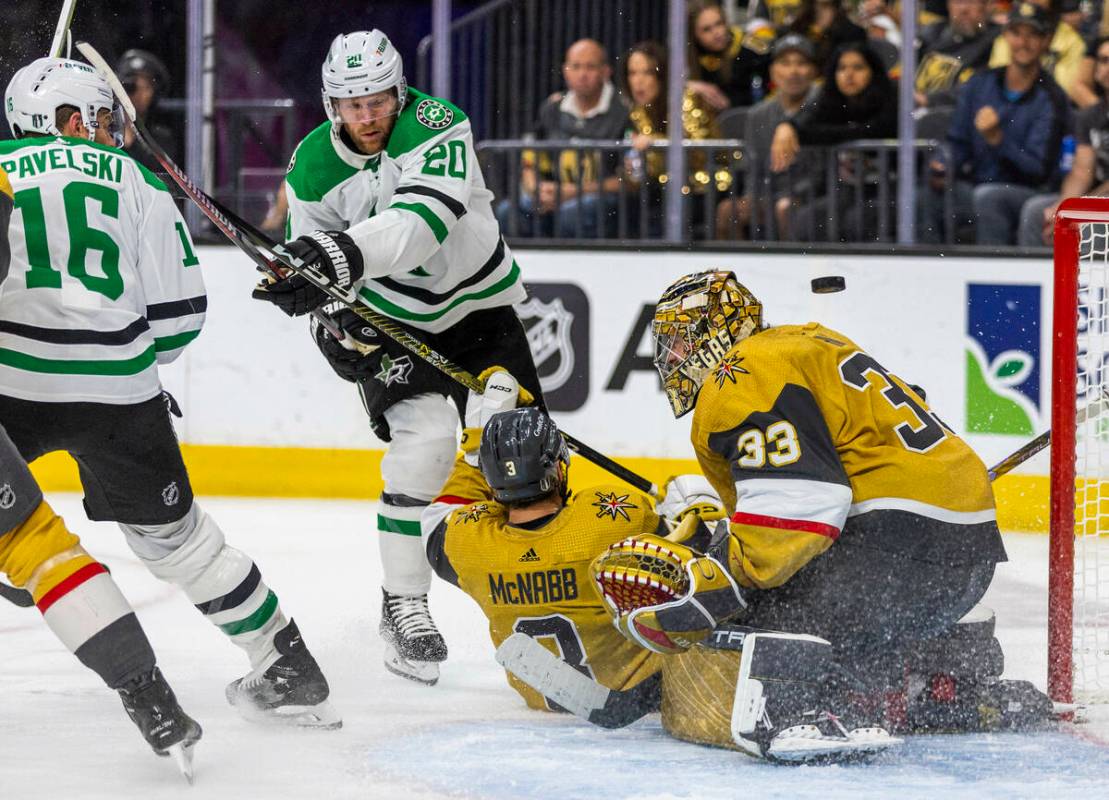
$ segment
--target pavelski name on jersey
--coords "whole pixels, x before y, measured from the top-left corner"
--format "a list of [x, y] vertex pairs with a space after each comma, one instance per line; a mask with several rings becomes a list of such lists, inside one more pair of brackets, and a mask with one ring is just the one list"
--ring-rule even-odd
[[14, 179], [24, 179], [53, 170], [68, 169], [75, 170], [98, 180], [120, 183], [123, 177], [123, 158], [114, 154], [102, 151], [90, 151], [78, 152], [70, 148], [53, 148], [46, 150], [39, 150], [21, 156], [17, 159], [7, 159], [0, 161], [0, 165]]

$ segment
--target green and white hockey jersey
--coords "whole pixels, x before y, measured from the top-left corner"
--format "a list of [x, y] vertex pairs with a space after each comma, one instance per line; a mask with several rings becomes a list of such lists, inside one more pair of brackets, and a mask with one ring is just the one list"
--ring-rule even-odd
[[206, 302], [201, 270], [188, 231], [164, 183], [124, 152], [81, 139], [44, 137], [0, 142], [0, 164], [8, 173], [14, 192], [14, 212], [10, 219], [11, 270], [0, 291], [0, 394], [31, 401], [130, 404], [148, 400], [162, 391], [156, 364], [171, 362], [202, 329]]
[[319, 126], [302, 141], [293, 156], [286, 181], [289, 214], [286, 234], [291, 239], [318, 230], [346, 231], [364, 254], [365, 271], [358, 295], [376, 311], [420, 329], [439, 333], [476, 310], [509, 305], [526, 299], [519, 269], [501, 236], [491, 205], [493, 194], [486, 188], [475, 153], [469, 121], [463, 112], [451, 104], [409, 88], [404, 109], [399, 116], [384, 152], [370, 158], [347, 147], [329, 121]]

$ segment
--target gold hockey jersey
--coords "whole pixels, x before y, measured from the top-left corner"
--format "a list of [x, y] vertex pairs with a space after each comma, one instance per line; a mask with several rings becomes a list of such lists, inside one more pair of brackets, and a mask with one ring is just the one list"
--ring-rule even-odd
[[[606, 546], [635, 534], [659, 531], [659, 519], [647, 497], [617, 485], [596, 485], [574, 495], [560, 512], [531, 526], [509, 526], [507, 509], [492, 499], [490, 490], [479, 470], [467, 464], [460, 456], [439, 498], [425, 512], [422, 521], [428, 557], [439, 576], [459, 587], [478, 603], [488, 619], [491, 638], [496, 647], [515, 631], [530, 635], [568, 663], [611, 689], [629, 689], [660, 670], [660, 657], [627, 640], [616, 630], [590, 577], [589, 564]], [[548, 709], [545, 698], [508, 674], [508, 681], [532, 708]]]
[[720, 359], [697, 397], [691, 435], [701, 468], [733, 514], [729, 567], [740, 584], [763, 589], [778, 587], [841, 538], [851, 544], [902, 553], [912, 558], [937, 563], [960, 564], [1005, 561], [987, 470], [976, 454], [933, 413], [921, 395], [845, 336], [815, 323], [771, 328], [744, 339]]

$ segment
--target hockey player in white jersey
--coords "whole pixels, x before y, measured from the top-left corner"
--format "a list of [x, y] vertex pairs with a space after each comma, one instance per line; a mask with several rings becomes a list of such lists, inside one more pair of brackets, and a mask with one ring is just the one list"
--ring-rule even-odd
[[133, 551], [155, 576], [181, 587], [191, 602], [250, 657], [251, 673], [229, 685], [226, 696], [247, 718], [323, 727], [342, 724], [329, 703], [326, 679], [251, 558], [225, 543], [222, 530], [195, 502], [170, 417], [177, 404], [162, 390], [156, 365], [173, 361], [200, 332], [207, 303], [199, 263], [186, 227], [164, 183], [121, 150], [121, 120], [108, 85], [87, 64], [46, 57], [16, 72], [5, 92], [5, 112], [16, 139], [0, 143], [0, 162], [11, 177], [15, 209], [9, 227], [13, 263], [0, 300], [0, 418], [17, 448], [28, 462], [50, 451], [67, 450], [77, 461], [89, 518], [117, 521]]
[[[455, 105], [407, 87], [400, 55], [382, 32], [376, 30], [340, 35], [333, 41], [323, 66], [323, 100], [328, 119], [301, 141], [290, 164], [285, 186], [289, 207], [286, 250], [314, 264], [345, 287], [354, 287], [367, 306], [404, 324], [414, 335], [476, 375], [497, 364], [509, 371], [541, 402], [540, 386], [522, 325], [510, 305], [526, 298], [518, 267], [501, 237], [475, 153], [469, 120]], [[386, 642], [385, 664], [392, 672], [433, 685], [448, 649], [431, 618], [426, 599], [432, 576], [420, 544], [419, 516], [448, 477], [456, 450], [459, 409], [464, 409], [468, 391], [363, 322], [352, 311], [328, 305], [324, 309], [365, 353], [344, 346], [319, 325], [312, 328], [318, 345], [340, 376], [357, 384], [375, 433], [390, 444], [381, 466], [384, 489], [377, 519], [384, 572], [381, 633]], [[292, 315], [306, 313], [324, 303], [323, 294], [295, 275], [256, 291], [255, 297], [273, 302]]]

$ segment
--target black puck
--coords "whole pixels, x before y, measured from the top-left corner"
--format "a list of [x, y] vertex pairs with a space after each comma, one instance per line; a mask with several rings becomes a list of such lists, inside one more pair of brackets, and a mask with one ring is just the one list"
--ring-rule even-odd
[[844, 291], [846, 286], [844, 277], [840, 276], [825, 276], [812, 279], [811, 284], [811, 289], [813, 293], [820, 294], [834, 293]]

